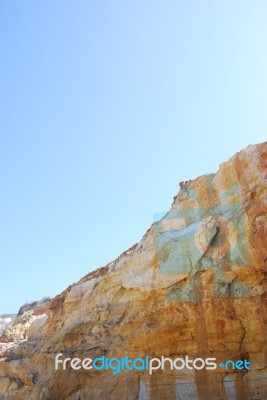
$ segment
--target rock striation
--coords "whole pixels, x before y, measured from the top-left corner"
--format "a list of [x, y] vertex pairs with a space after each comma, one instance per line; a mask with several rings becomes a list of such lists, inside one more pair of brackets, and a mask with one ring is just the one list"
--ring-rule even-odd
[[[267, 153], [267, 142], [246, 148], [221, 165], [217, 173], [203, 176], [191, 181], [180, 183], [180, 190], [174, 200], [170, 211], [163, 216], [158, 217], [139, 242], [108, 265], [90, 273], [57, 296], [30, 323], [25, 337], [4, 334], [0, 364], [0, 399], [7, 400], [79, 400], [116, 399], [137, 400], [226, 400], [267, 399]], [[71, 357], [128, 357], [132, 359], [137, 357], [200, 358], [216, 357], [218, 364], [215, 370], [197, 369], [156, 369], [151, 375], [142, 370], [122, 371], [115, 376], [111, 370], [94, 371], [90, 370], [55, 369], [55, 356], [59, 353]], [[250, 364], [250, 369], [220, 368], [219, 363], [225, 365], [226, 360], [247, 360]], [[21, 317], [31, 311], [24, 309]]]

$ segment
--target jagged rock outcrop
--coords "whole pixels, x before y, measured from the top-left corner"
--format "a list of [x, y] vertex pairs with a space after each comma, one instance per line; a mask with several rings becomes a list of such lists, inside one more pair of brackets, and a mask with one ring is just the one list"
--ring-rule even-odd
[[2, 314], [4, 315], [0, 315], [0, 337], [2, 333], [11, 323], [12, 323], [16, 316], [15, 314]]
[[[195, 180], [181, 183], [179, 193], [174, 199], [171, 209], [164, 217], [155, 221], [142, 240], [105, 267], [89, 274], [50, 301], [45, 313], [49, 317], [33, 327], [30, 337], [13, 343], [5, 350], [0, 363], [0, 399], [9, 400], [41, 399], [78, 400], [98, 399], [155, 400], [190, 399], [213, 400], [240, 399], [267, 399], [267, 174], [267, 142], [246, 148], [221, 165], [218, 173], [202, 176]], [[122, 371], [115, 376], [111, 370], [94, 371], [90, 370], [55, 369], [55, 355], [59, 353], [73, 357], [131, 357], [154, 357], [185, 358], [188, 354], [192, 359], [215, 357], [218, 363], [224, 363], [228, 360], [246, 360], [250, 362], [251, 369], [227, 369], [218, 366], [215, 370], [200, 369], [155, 370], [152, 375], [140, 370]]]
[[46, 322], [47, 318], [46, 312], [51, 300], [50, 298], [44, 298], [44, 299], [23, 305], [20, 309], [17, 315], [12, 317], [9, 322], [5, 327], [0, 333], [0, 355], [1, 353], [1, 343], [17, 343], [37, 334], [37, 330], [39, 337], [39, 332], [42, 325]]
[[19, 310], [18, 315], [19, 317], [29, 311], [32, 311], [32, 314], [36, 316], [38, 316], [43, 314], [46, 312], [47, 308], [49, 305], [51, 300], [50, 297], [44, 297], [42, 300], [24, 304]]

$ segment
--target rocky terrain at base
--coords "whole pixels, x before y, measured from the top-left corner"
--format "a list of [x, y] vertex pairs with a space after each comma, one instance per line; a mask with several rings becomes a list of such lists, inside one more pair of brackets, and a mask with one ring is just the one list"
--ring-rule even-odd
[[[180, 190], [174, 200], [170, 211], [152, 224], [139, 243], [123, 253], [117, 259], [106, 266], [90, 273], [50, 301], [36, 316], [30, 309], [23, 309], [14, 323], [5, 330], [0, 339], [0, 400], [7, 400], [119, 400], [235, 400], [267, 400], [267, 150], [267, 142], [246, 148], [221, 165], [218, 173], [201, 176], [194, 180], [180, 183]], [[102, 371], [63, 369], [55, 370], [55, 356], [59, 353], [72, 357], [131, 357], [156, 357], [185, 358], [186, 354], [193, 358], [215, 357], [220, 364], [228, 360], [249, 360], [251, 368], [247, 370], [217, 368], [213, 370], [202, 369], [156, 370], [151, 376], [145, 371], [123, 371], [116, 375], [109, 370]]]

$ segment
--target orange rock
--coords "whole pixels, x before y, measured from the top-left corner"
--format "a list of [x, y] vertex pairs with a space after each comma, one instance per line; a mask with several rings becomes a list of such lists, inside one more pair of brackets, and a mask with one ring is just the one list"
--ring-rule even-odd
[[[221, 165], [218, 173], [202, 176], [193, 181], [182, 182], [180, 191], [174, 199], [171, 210], [160, 221], [156, 221], [145, 234], [141, 241], [105, 267], [91, 273], [53, 299], [46, 310], [41, 310], [49, 316], [45, 324], [35, 324], [32, 335], [26, 340], [5, 345], [4, 357], [0, 363], [0, 398], [8, 400], [64, 399], [69, 400], [86, 399], [137, 399], [141, 400], [184, 399], [218, 400], [227, 399], [267, 399], [267, 279], [267, 142], [246, 148]], [[216, 358], [218, 366], [215, 370], [202, 369], [156, 370], [151, 375], [146, 371], [122, 371], [115, 376], [110, 369], [102, 371], [61, 369], [55, 370], [55, 356], [58, 352], [70, 358], [123, 357], [159, 357], [178, 358]], [[251, 369], [227, 369], [220, 366], [230, 359], [234, 364], [250, 362]]]

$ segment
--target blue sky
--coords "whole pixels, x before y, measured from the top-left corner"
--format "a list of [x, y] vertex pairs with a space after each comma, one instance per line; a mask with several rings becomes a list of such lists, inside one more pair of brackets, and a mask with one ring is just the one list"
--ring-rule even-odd
[[1, 53], [0, 76], [0, 133], [1, 137], [0, 156], [0, 258], [1, 274], [0, 313], [16, 312], [22, 303], [35, 300], [47, 295], [53, 296], [90, 271], [109, 262], [134, 243], [138, 241], [153, 221], [154, 214], [168, 209], [178, 190], [178, 182], [218, 170], [218, 165], [249, 144], [266, 141], [267, 121], [267, 1], [202, 1], [100, 1], [10, 1], [0, 3], [0, 49]]

